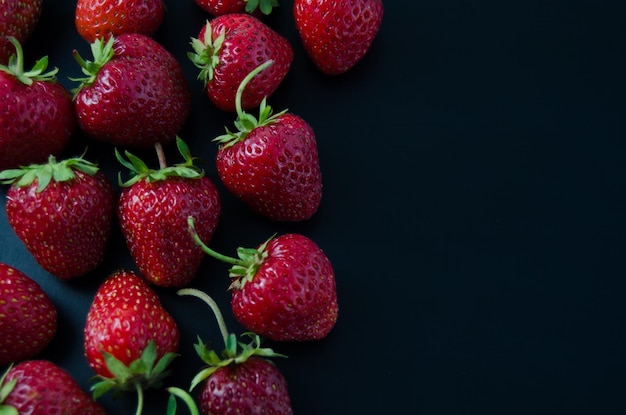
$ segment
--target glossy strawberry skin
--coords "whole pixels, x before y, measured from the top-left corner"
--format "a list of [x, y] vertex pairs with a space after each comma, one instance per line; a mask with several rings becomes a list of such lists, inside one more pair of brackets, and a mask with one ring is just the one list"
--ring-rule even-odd
[[50, 182], [43, 191], [37, 192], [38, 180], [25, 187], [12, 184], [7, 193], [6, 211], [9, 223], [17, 235], [42, 268], [61, 279], [69, 279], [82, 276], [95, 269], [103, 260], [111, 229], [114, 213], [115, 195], [112, 185], [103, 173], [99, 172], [92, 176], [77, 171], [75, 180], [67, 182]]
[[118, 205], [118, 216], [120, 225], [130, 251], [139, 269], [148, 281], [158, 286], [173, 287], [182, 287], [188, 284], [195, 276], [204, 256], [200, 247], [196, 245], [189, 233], [187, 221], [188, 216], [193, 216], [200, 236], [205, 240], [210, 240], [218, 224], [221, 210], [221, 203], [217, 189], [210, 179], [205, 176], [197, 179], [174, 177], [161, 181], [150, 182], [146, 180], [141, 180], [129, 187], [123, 188]]
[[307, 220], [315, 214], [321, 202], [322, 192], [322, 181], [315, 135], [310, 125], [301, 118], [293, 114], [285, 113], [270, 124], [254, 128], [244, 139], [231, 146], [221, 146], [217, 154], [216, 165], [220, 178], [227, 189], [239, 198], [254, 211], [272, 220], [287, 222]]
[[14, 53], [14, 48], [7, 38], [7, 36], [14, 36], [23, 45], [31, 35], [39, 21], [42, 11], [43, 0], [6, 0], [0, 2], [0, 64], [6, 64], [9, 60], [10, 56]]
[[264, 359], [257, 357], [251, 357], [241, 364], [233, 364], [220, 368], [208, 378], [202, 387], [199, 397], [200, 408], [202, 415], [228, 415], [265, 413], [279, 415], [289, 415], [293, 413], [285, 379], [275, 365]]
[[327, 336], [336, 323], [338, 311], [335, 276], [330, 261], [321, 249], [310, 239], [302, 235], [293, 233], [278, 236], [270, 240], [266, 248], [267, 255], [251, 280], [246, 282], [242, 288], [232, 288], [231, 306], [235, 316], [240, 323], [249, 330], [269, 339], [279, 341], [301, 341], [321, 339]]
[[104, 361], [102, 351], [106, 351], [128, 366], [133, 361], [139, 358], [150, 341], [154, 340], [157, 352], [157, 361], [167, 353], [177, 353], [180, 335], [178, 327], [174, 319], [162, 305], [158, 296], [138, 273], [126, 270], [117, 270], [106, 279], [98, 289], [87, 315], [84, 331], [84, 342], [85, 354], [89, 365], [98, 375], [108, 378], [112, 376]]
[[75, 26], [80, 36], [90, 43], [99, 38], [107, 39], [110, 35], [116, 36], [125, 33], [138, 33], [148, 36], [153, 36], [161, 25], [165, 14], [165, 6], [162, 0], [128, 0], [121, 2], [117, 0], [78, 0], [75, 12]]
[[217, 16], [232, 13], [241, 13], [245, 12], [246, 2], [245, 0], [195, 0], [196, 4], [204, 10], [214, 16]]
[[114, 57], [98, 71], [95, 82], [80, 89], [75, 98], [75, 105], [79, 126], [89, 137], [115, 145], [139, 148], [151, 148], [156, 143], [167, 143], [173, 141], [187, 119], [191, 108], [191, 94], [179, 62], [161, 45], [150, 37], [135, 33], [125, 33], [114, 38]]
[[[217, 38], [223, 30], [225, 34], [225, 39], [219, 53], [219, 63], [215, 69], [213, 79], [207, 83], [206, 91], [212, 103], [224, 111], [235, 111], [235, 98], [237, 89], [247, 74], [260, 64], [268, 60], [274, 60], [273, 65], [251, 80], [244, 91], [241, 104], [243, 110], [257, 107], [265, 97], [269, 97], [273, 94], [289, 71], [293, 57], [293, 49], [287, 40], [256, 17], [243, 13], [234, 13], [216, 17], [210, 21], [213, 38]], [[206, 24], [201, 30], [198, 39], [203, 39], [207, 28]]]
[[383, 12], [383, 5], [382, 0], [354, 0], [348, 1], [326, 0], [295, 0], [293, 8], [294, 19], [304, 48], [315, 65], [324, 73], [331, 75], [336, 75], [344, 73], [350, 69], [365, 56], [378, 32], [382, 22]]
[[58, 156], [67, 145], [76, 127], [74, 108], [71, 95], [61, 84], [53, 81], [34, 80], [30, 86], [19, 81], [16, 77], [0, 70], [0, 122], [3, 127], [0, 131], [0, 170], [18, 167], [24, 165], [43, 162], [51, 155]]
[[13, 390], [7, 397], [3, 404], [16, 408], [19, 414], [40, 415], [60, 414], [67, 415], [106, 415], [105, 410], [87, 394], [66, 370], [48, 360], [28, 360], [15, 365], [11, 368], [6, 377], [5, 384], [12, 380], [16, 380], [17, 384]]
[[52, 340], [56, 334], [58, 314], [56, 307], [50, 298], [38, 283], [19, 270], [4, 263], [0, 263], [0, 326], [4, 335], [0, 336], [0, 366], [33, 358], [45, 349]]

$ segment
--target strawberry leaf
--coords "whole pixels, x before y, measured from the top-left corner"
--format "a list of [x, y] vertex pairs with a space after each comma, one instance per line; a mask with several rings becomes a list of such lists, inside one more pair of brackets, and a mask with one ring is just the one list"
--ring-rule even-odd
[[58, 72], [58, 67], [48, 72], [46, 72], [48, 65], [48, 57], [44, 56], [36, 61], [32, 69], [28, 71], [24, 71], [24, 59], [22, 46], [16, 38], [12, 36], [7, 36], [8, 40], [12, 43], [16, 50], [16, 53], [12, 55], [9, 59], [8, 65], [0, 65], [0, 70], [16, 77], [21, 82], [26, 85], [32, 85], [36, 79], [36, 81], [56, 82], [56, 75]]

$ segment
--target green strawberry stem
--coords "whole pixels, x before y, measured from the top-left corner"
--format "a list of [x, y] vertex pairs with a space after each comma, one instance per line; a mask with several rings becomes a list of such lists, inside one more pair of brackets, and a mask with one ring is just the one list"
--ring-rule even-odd
[[185, 391], [179, 388], [175, 387], [168, 387], [166, 390], [170, 393], [170, 397], [168, 401], [167, 411], [166, 415], [175, 415], [177, 407], [176, 401], [176, 397], [180, 398], [187, 406], [191, 415], [200, 415], [198, 408], [195, 402], [191, 396]]
[[35, 80], [40, 81], [46, 81], [55, 82], [58, 71], [58, 67], [45, 73], [48, 65], [48, 57], [46, 56], [38, 60], [30, 71], [24, 71], [24, 57], [22, 47], [17, 39], [12, 36], [8, 36], [9, 41], [13, 44], [16, 50], [16, 54], [12, 55], [9, 60], [8, 65], [0, 65], [0, 70], [16, 77], [21, 82], [26, 85], [32, 85]]
[[236, 112], [239, 118], [243, 119], [246, 115], [242, 108], [241, 100], [244, 92], [245, 88], [248, 84], [258, 73], [272, 65], [273, 65], [274, 61], [273, 60], [269, 60], [259, 65], [249, 73], [244, 78], [238, 87], [236, 94], [236, 102], [235, 100], [236, 108]]
[[137, 406], [135, 415], [141, 415], [143, 411], [144, 401], [144, 395], [142, 386], [140, 382], [135, 382], [135, 387], [137, 395]]
[[106, 43], [101, 39], [96, 39], [90, 46], [94, 61], [84, 60], [75, 48], [72, 53], [74, 58], [79, 65], [85, 77], [79, 78], [68, 78], [72, 81], [79, 82], [79, 86], [71, 90], [72, 91], [74, 98], [83, 87], [91, 85], [96, 79], [99, 72], [102, 67], [113, 58], [114, 54], [113, 42], [115, 37], [111, 36]]
[[156, 142], [158, 143], [155, 143], [155, 148], [157, 155], [160, 169], [164, 169], [168, 166], [167, 165], [165, 154], [162, 144], [160, 142]]
[[207, 294], [199, 290], [191, 288], [183, 288], [176, 293], [179, 295], [187, 295], [194, 296], [199, 299], [203, 301], [210, 307], [214, 314], [224, 342], [224, 345], [227, 346], [228, 342], [229, 333], [227, 328], [222, 314], [217, 303]]
[[20, 415], [15, 407], [9, 405], [5, 405], [4, 402], [9, 395], [14, 389], [17, 383], [17, 379], [14, 379], [9, 382], [5, 382], [6, 377], [10, 371], [14, 364], [11, 363], [0, 379], [0, 415]]

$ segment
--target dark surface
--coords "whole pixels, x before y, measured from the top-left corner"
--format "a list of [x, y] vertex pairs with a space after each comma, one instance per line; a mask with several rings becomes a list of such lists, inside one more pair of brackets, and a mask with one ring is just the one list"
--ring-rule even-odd
[[[432, 414], [626, 414], [626, 292], [624, 253], [626, 249], [626, 146], [625, 142], [626, 2], [595, 0], [500, 2], [481, 0], [387, 1], [381, 30], [366, 58], [344, 76], [331, 77], [320, 74], [307, 58], [299, 42], [288, 0], [266, 22], [293, 43], [295, 54], [292, 70], [269, 103], [276, 109], [288, 108], [310, 122], [317, 135], [324, 181], [324, 199], [314, 219], [298, 225], [273, 224], [250, 213], [219, 185], [213, 162], [217, 146], [210, 141], [235, 119], [211, 106], [185, 53], [207, 16], [191, 1], [169, 1], [165, 22], [155, 37], [181, 61], [194, 94], [193, 112], [181, 134], [222, 192], [223, 216], [211, 245], [222, 253], [233, 255], [237, 246], [254, 246], [275, 232], [300, 231], [318, 243], [334, 264], [341, 313], [334, 331], [323, 341], [298, 344], [268, 344], [290, 357], [276, 361], [289, 384], [295, 414], [409, 413]], [[117, 230], [103, 267], [77, 281], [61, 282], [40, 269], [9, 228], [3, 208], [0, 214], [0, 260], [20, 269], [42, 284], [60, 310], [60, 331], [44, 356], [67, 368], [86, 389], [92, 374], [83, 356], [82, 331], [85, 315], [99, 282], [117, 267], [135, 267]], [[41, 23], [25, 50], [30, 59], [47, 54], [60, 71], [60, 81], [73, 88], [67, 77], [81, 74], [70, 53], [75, 48], [88, 57], [88, 45], [78, 37], [73, 25], [74, 2], [47, 0]], [[158, 290], [163, 302], [179, 322], [182, 334], [182, 354], [168, 383], [185, 388], [201, 365], [192, 348], [197, 335], [221, 343], [211, 311], [197, 299], [176, 297], [174, 291]], [[231, 331], [241, 332], [228, 309], [227, 266], [207, 258], [192, 285], [210, 293], [221, 304]], [[87, 141], [78, 134], [70, 151], [79, 154], [88, 142], [90, 159], [98, 162], [114, 181], [119, 170], [111, 147]], [[136, 398], [131, 394], [115, 401], [108, 395], [101, 400], [111, 414], [133, 414]], [[145, 414], [165, 413], [165, 393], [149, 392]], [[176, 149], [166, 148], [172, 159]]]

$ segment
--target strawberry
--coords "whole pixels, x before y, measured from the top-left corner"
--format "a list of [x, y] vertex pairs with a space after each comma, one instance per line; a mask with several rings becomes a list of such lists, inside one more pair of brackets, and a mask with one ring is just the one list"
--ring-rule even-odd
[[347, 1], [325, 0], [294, 0], [293, 11], [295, 23], [304, 48], [315, 65], [325, 74], [334, 75], [345, 73], [359, 62], [368, 51], [381, 26], [383, 14], [383, 0], [355, 0]]
[[163, 0], [128, 0], [124, 1], [112, 0], [77, 0], [74, 19], [76, 28], [80, 36], [91, 44], [97, 39], [107, 39], [111, 35], [115, 36], [125, 33], [138, 33], [148, 36], [154, 35], [164, 19], [165, 7]]
[[208, 255], [231, 264], [230, 276], [233, 280], [230, 287], [232, 295], [231, 307], [238, 322], [251, 331], [274, 341], [302, 341], [322, 339], [327, 336], [336, 323], [338, 312], [336, 285], [333, 268], [328, 258], [315, 242], [301, 234], [290, 233], [272, 237], [255, 248], [241, 248], [237, 250], [238, 258], [224, 256], [211, 249], [199, 238], [190, 217], [189, 228], [193, 238]]
[[210, 240], [218, 224], [221, 208], [219, 195], [216, 187], [203, 171], [194, 166], [194, 161], [187, 146], [181, 139], [177, 138], [178, 149], [186, 162], [167, 167], [162, 148], [157, 146], [162, 164], [159, 170], [150, 170], [145, 163], [127, 151], [126, 155], [130, 161], [125, 160], [116, 152], [119, 161], [135, 175], [129, 180], [121, 184], [122, 188], [117, 211], [120, 226], [130, 251], [139, 269], [148, 281], [158, 286], [173, 287], [181, 287], [188, 284], [194, 277], [205, 255], [189, 236], [187, 229], [187, 216], [193, 216], [198, 224], [198, 231], [206, 240]]
[[228, 332], [219, 307], [212, 298], [202, 291], [186, 288], [178, 291], [178, 295], [191, 295], [203, 300], [211, 307], [218, 322], [226, 349], [219, 355], [199, 339], [195, 347], [199, 356], [207, 365], [192, 380], [190, 391], [202, 383], [199, 399], [202, 415], [270, 414], [289, 415], [293, 413], [286, 380], [274, 363], [265, 358], [270, 357], [284, 357], [271, 349], [260, 347], [260, 337], [253, 333], [244, 333], [252, 339], [249, 343], [238, 342], [235, 335]]
[[43, 7], [43, 0], [5, 0], [0, 2], [0, 64], [6, 64], [13, 52], [13, 47], [10, 41], [11, 36], [15, 37], [21, 44], [25, 43], [31, 36], [39, 21]]
[[93, 62], [84, 61], [75, 50], [74, 56], [87, 77], [72, 79], [81, 83], [73, 91], [77, 118], [80, 127], [89, 137], [116, 145], [141, 148], [151, 148], [156, 142], [164, 143], [171, 142], [185, 123], [190, 111], [191, 103], [191, 95], [180, 64], [169, 51], [150, 37], [136, 33], [126, 33], [110, 38], [105, 42], [99, 39], [90, 45], [94, 58]]
[[0, 173], [0, 183], [11, 184], [7, 194], [6, 212], [9, 224], [35, 259], [45, 270], [62, 279], [68, 279], [81, 276], [93, 270], [102, 262], [110, 233], [114, 210], [115, 196], [113, 186], [96, 165], [80, 157], [58, 161], [51, 155], [46, 164], [35, 164], [17, 169], [5, 170]]
[[87, 314], [84, 330], [84, 341], [85, 355], [89, 365], [96, 373], [97, 381], [91, 388], [96, 399], [111, 389], [118, 391], [136, 391], [138, 395], [138, 405], [137, 414], [141, 413], [143, 402], [143, 390], [152, 387], [159, 388], [163, 379], [169, 375], [168, 366], [175, 357], [179, 347], [179, 329], [174, 319], [162, 305], [158, 296], [140, 276], [132, 271], [120, 269], [112, 273], [99, 287]]
[[312, 217], [318, 209], [322, 195], [322, 181], [316, 139], [311, 126], [303, 119], [286, 111], [274, 114], [264, 99], [261, 104], [259, 119], [242, 111], [240, 104], [240, 99], [247, 83], [258, 71], [269, 65], [271, 60], [260, 65], [245, 78], [239, 87], [236, 99], [238, 117], [235, 123], [236, 131], [232, 132], [227, 129], [227, 133], [214, 139], [220, 144], [216, 159], [216, 165], [219, 176], [226, 188], [240, 199], [254, 211], [272, 220], [290, 222], [306, 220]]
[[57, 414], [70, 415], [106, 415], [105, 411], [89, 394], [84, 391], [70, 373], [51, 361], [40, 359], [20, 362], [14, 366], [10, 366], [0, 380], [0, 413], [4, 414], [43, 415]]
[[67, 145], [75, 129], [75, 119], [72, 98], [68, 91], [56, 80], [57, 68], [47, 72], [48, 60], [47, 56], [38, 60], [30, 71], [25, 71], [22, 47], [16, 38], [8, 37], [16, 52], [11, 58], [8, 65], [0, 65], [0, 123], [4, 126], [0, 131], [0, 170], [46, 161], [49, 155], [58, 156]]
[[58, 314], [56, 306], [37, 282], [19, 270], [4, 263], [0, 263], [0, 326], [4, 335], [0, 336], [0, 365], [5, 365], [11, 363], [33, 358], [45, 349], [56, 335]]
[[278, 6], [278, 0], [195, 0], [196, 4], [201, 8], [212, 15], [217, 16], [232, 13], [250, 13], [258, 17], [260, 16], [259, 12], [264, 15], [269, 15], [273, 9], [273, 8]]
[[207, 93], [211, 102], [224, 111], [235, 111], [235, 95], [240, 84], [247, 74], [261, 62], [273, 60], [274, 64], [252, 79], [241, 100], [242, 109], [257, 107], [265, 97], [270, 96], [278, 87], [288, 72], [293, 58], [293, 50], [288, 40], [257, 18], [245, 13], [232, 13], [216, 17], [202, 27], [197, 38], [192, 38], [191, 43], [194, 52], [188, 52], [188, 57], [199, 70], [198, 79], [204, 81]]

